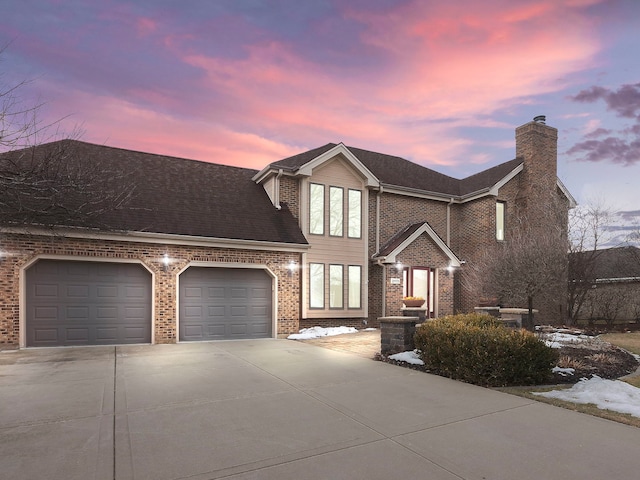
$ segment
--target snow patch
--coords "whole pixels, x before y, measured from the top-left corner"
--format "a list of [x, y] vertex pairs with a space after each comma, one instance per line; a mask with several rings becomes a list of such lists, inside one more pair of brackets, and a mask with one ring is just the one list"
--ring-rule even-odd
[[390, 359], [398, 361], [402, 361], [408, 363], [416, 365], [424, 365], [424, 363], [419, 357], [417, 350], [412, 351], [407, 351], [395, 354], [388, 357]]
[[317, 326], [309, 328], [303, 329], [297, 334], [292, 334], [287, 337], [288, 339], [297, 340], [304, 340], [318, 338], [328, 336], [332, 336], [350, 333], [357, 333], [358, 331], [356, 328], [343, 326], [337, 327], [324, 327]]
[[557, 373], [563, 376], [572, 375], [576, 374], [575, 373], [575, 369], [571, 368], [562, 368], [557, 366], [552, 369], [552, 373]]
[[558, 390], [554, 390], [547, 392], [533, 392], [533, 394], [549, 398], [554, 398], [575, 403], [588, 404], [593, 404], [600, 408], [628, 414], [640, 418], [640, 389], [621, 381], [603, 379], [597, 376], [594, 376], [590, 379], [583, 378], [570, 389]]

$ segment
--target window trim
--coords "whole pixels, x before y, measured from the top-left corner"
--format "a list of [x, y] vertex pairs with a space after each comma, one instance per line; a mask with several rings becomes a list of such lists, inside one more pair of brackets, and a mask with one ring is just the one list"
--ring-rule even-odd
[[[345, 310], [344, 301], [344, 265], [342, 264], [330, 264], [329, 267], [329, 310]], [[333, 288], [332, 279], [333, 281], [332, 272], [333, 267], [340, 267], [340, 306], [333, 306], [332, 303], [332, 286]]]
[[[308, 301], [310, 310], [325, 310], [325, 263], [314, 263], [309, 263], [309, 299]], [[313, 301], [317, 299], [313, 295], [313, 281], [314, 267], [320, 267], [321, 271], [321, 276], [322, 280], [321, 285], [321, 291], [318, 295], [318, 299], [321, 300], [321, 306], [313, 306]]]
[[[347, 265], [347, 310], [359, 310], [363, 308], [362, 293], [363, 295], [362, 280], [362, 273], [363, 269], [362, 265]], [[359, 288], [358, 297], [358, 306], [351, 306], [351, 269], [353, 268], [358, 270], [358, 290]]]
[[[308, 229], [310, 235], [316, 235], [323, 236], [325, 233], [325, 224], [326, 208], [325, 209], [326, 200], [325, 199], [326, 189], [325, 185], [317, 183], [310, 183], [309, 186], [309, 213], [308, 211], [309, 225]], [[312, 191], [314, 187], [318, 187], [322, 193], [322, 198], [321, 205], [314, 209], [313, 204], [313, 195]], [[313, 221], [313, 213], [317, 208], [318, 212], [321, 219], [319, 224], [320, 226], [319, 231], [312, 231]]]
[[[362, 206], [363, 194], [361, 190], [355, 189], [348, 189], [347, 207], [347, 238], [362, 239], [362, 219], [363, 215], [362, 210]], [[358, 226], [358, 231], [357, 235], [351, 235], [351, 216], [353, 209], [352, 210], [351, 193], [358, 193], [359, 197]]]
[[[497, 241], [505, 241], [506, 235], [506, 201], [496, 201], [496, 212], [495, 221], [496, 229], [495, 233]], [[501, 222], [502, 229], [499, 228]]]
[[[344, 197], [344, 188], [337, 186], [329, 186], [329, 200], [328, 204], [329, 220], [329, 236], [339, 238], [344, 237], [344, 204], [345, 206]], [[340, 192], [340, 201], [339, 210], [336, 210], [340, 216], [339, 221], [334, 224], [333, 221], [334, 220], [333, 216], [334, 210], [333, 211], [332, 192]], [[339, 227], [339, 233], [334, 235], [333, 231], [333, 226]]]

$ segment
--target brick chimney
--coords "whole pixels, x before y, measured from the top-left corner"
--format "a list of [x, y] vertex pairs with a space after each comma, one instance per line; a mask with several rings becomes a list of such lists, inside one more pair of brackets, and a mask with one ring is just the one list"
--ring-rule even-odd
[[534, 120], [516, 128], [515, 134], [516, 138], [516, 157], [521, 158], [524, 164], [520, 186], [520, 191], [518, 200], [521, 215], [528, 217], [533, 224], [544, 222], [545, 210], [549, 208], [549, 200], [555, 197], [554, 193], [557, 187], [557, 129], [546, 125], [546, 116], [535, 116]]
[[544, 188], [555, 190], [557, 179], [557, 143], [558, 133], [557, 129], [546, 125], [546, 117], [542, 115], [535, 117], [533, 121], [516, 128], [516, 157], [522, 158], [524, 162], [524, 172], [529, 182]]

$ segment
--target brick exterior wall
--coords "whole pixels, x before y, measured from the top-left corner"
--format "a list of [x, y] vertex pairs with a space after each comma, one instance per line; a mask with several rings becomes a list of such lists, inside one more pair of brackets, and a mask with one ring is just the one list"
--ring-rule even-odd
[[286, 203], [291, 212], [296, 219], [300, 219], [300, 209], [299, 180], [293, 177], [283, 176], [280, 179], [280, 187], [279, 194], [281, 203]]
[[[122, 259], [139, 261], [155, 275], [155, 286], [154, 305], [155, 309], [154, 328], [155, 343], [175, 343], [177, 339], [176, 311], [177, 291], [177, 274], [192, 262], [202, 262], [265, 265], [276, 275], [278, 291], [277, 320], [277, 335], [286, 335], [298, 331], [300, 316], [299, 300], [300, 294], [300, 270], [292, 272], [287, 268], [291, 259], [300, 265], [301, 254], [293, 253], [193, 246], [165, 245], [104, 240], [67, 238], [60, 236], [17, 235], [2, 235], [1, 243], [5, 256], [0, 262], [0, 347], [19, 347], [19, 281], [21, 268], [42, 254], [51, 258], [74, 257], [84, 260]], [[167, 272], [163, 269], [162, 258], [165, 252], [172, 260]]]

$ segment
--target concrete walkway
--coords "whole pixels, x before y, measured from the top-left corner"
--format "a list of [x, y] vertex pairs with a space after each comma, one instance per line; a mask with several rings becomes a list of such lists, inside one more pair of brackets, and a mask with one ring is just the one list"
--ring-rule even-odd
[[638, 429], [514, 396], [308, 344], [284, 340], [264, 340], [170, 345], [32, 350], [0, 353], [0, 473], [4, 479], [150, 479], [358, 479], [427, 478], [433, 480], [474, 479], [589, 480], [637, 478]]

